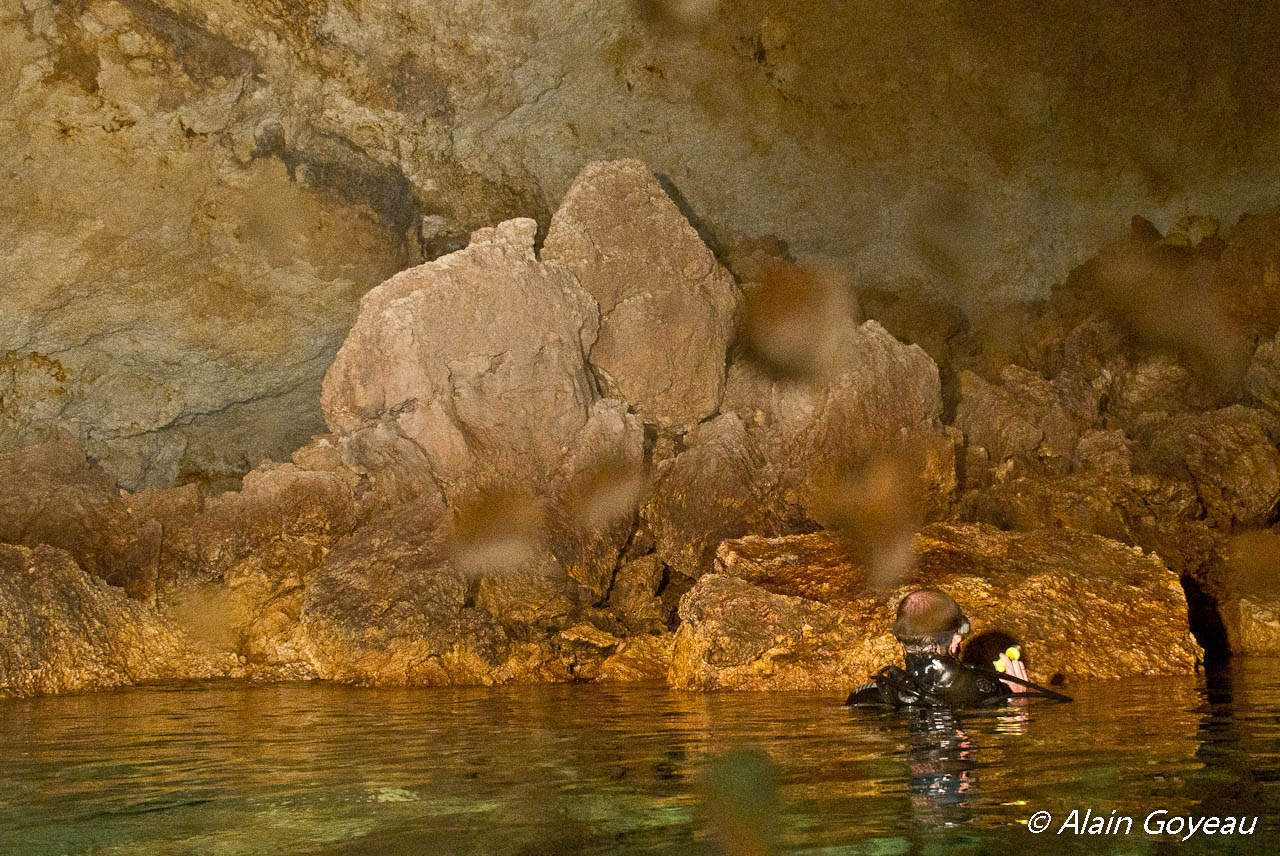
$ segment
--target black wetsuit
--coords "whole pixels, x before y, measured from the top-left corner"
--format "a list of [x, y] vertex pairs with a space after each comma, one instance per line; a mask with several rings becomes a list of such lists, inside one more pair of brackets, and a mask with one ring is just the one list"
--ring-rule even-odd
[[905, 669], [894, 666], [883, 668], [872, 681], [853, 690], [845, 704], [856, 706], [900, 707], [912, 706], [969, 707], [991, 704], [1012, 695], [1012, 691], [993, 673], [966, 665], [948, 655], [915, 653], [906, 655]]

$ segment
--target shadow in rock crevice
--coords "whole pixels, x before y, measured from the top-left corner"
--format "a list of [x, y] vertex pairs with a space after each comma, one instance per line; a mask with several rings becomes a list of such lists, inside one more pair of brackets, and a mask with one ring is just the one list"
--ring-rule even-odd
[[1216, 599], [1206, 591], [1200, 582], [1189, 576], [1182, 576], [1181, 580], [1188, 606], [1188, 617], [1192, 633], [1204, 651], [1204, 664], [1207, 669], [1219, 669], [1230, 660], [1230, 652], [1225, 624], [1222, 619]]

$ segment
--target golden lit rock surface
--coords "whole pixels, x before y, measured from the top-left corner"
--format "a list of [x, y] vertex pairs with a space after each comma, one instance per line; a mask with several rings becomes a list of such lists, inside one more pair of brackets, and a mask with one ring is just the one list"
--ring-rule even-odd
[[1065, 530], [1007, 533], [982, 525], [935, 524], [925, 528], [913, 542], [919, 565], [898, 587], [876, 591], [867, 585], [867, 571], [852, 561], [847, 546], [829, 533], [770, 538], [747, 538], [723, 543], [717, 557], [717, 573], [703, 577], [682, 601], [670, 680], [673, 686], [694, 689], [794, 689], [849, 690], [884, 665], [900, 660], [900, 650], [889, 633], [896, 601], [914, 586], [935, 586], [953, 595], [970, 618], [974, 632], [1003, 629], [1025, 643], [1033, 680], [1046, 682], [1054, 676], [1115, 678], [1138, 674], [1179, 674], [1191, 672], [1202, 653], [1188, 631], [1186, 599], [1175, 575], [1154, 557], [1107, 539]]
[[239, 676], [244, 672], [235, 655], [213, 650], [186, 636], [152, 608], [127, 597], [123, 591], [83, 572], [65, 551], [43, 545], [34, 549], [0, 544], [0, 695], [26, 695], [108, 688], [155, 680]]
[[1245, 595], [1223, 598], [1221, 612], [1232, 654], [1271, 657], [1280, 656], [1280, 598]]

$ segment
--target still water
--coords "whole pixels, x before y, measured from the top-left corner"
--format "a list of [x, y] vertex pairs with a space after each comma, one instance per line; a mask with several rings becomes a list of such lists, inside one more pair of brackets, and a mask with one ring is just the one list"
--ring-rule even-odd
[[[872, 854], [977, 852], [1268, 853], [1280, 846], [1280, 662], [1242, 661], [1216, 676], [1072, 684], [1075, 704], [1030, 703], [973, 715], [924, 719], [850, 711], [837, 698], [807, 694], [683, 694], [659, 687], [594, 685], [398, 690], [303, 684], [192, 683], [29, 700], [0, 700], [0, 854], [268, 854], [710, 854], [707, 766], [746, 747], [768, 755], [760, 764], [776, 779], [773, 802], [762, 796], [760, 828], [776, 836], [778, 852], [800, 854]], [[1185, 841], [1142, 831], [1146, 816], [1160, 809], [1173, 816], [1260, 817], [1252, 836], [1196, 835]], [[1076, 809], [1093, 817], [1133, 817], [1131, 830], [1093, 836], [1058, 830]], [[1026, 825], [1038, 810], [1051, 813], [1051, 828], [1036, 836]]]

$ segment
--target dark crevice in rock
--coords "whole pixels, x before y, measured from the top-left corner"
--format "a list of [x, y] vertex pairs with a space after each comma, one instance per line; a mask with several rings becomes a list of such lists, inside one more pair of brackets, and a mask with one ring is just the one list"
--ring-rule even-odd
[[1182, 576], [1181, 580], [1188, 606], [1188, 614], [1191, 631], [1204, 651], [1204, 661], [1206, 666], [1211, 668], [1225, 663], [1230, 657], [1230, 653], [1226, 629], [1220, 613], [1217, 601], [1204, 588], [1201, 582], [1190, 576]]
[[419, 213], [411, 184], [400, 170], [376, 161], [347, 139], [335, 134], [321, 133], [311, 136], [306, 147], [290, 146], [279, 124], [269, 122], [258, 134], [257, 157], [276, 157], [286, 166], [292, 179], [300, 180], [312, 190], [331, 193], [346, 204], [367, 206], [376, 214], [380, 223], [403, 241], [417, 222]]
[[655, 173], [655, 177], [664, 191], [689, 223], [693, 227], [704, 244], [710, 249], [717, 259], [725, 259], [729, 253], [729, 248], [723, 245], [717, 238], [711, 226], [702, 218], [698, 214], [696, 210], [682, 194], [669, 176], [664, 173]]
[[122, 4], [161, 40], [171, 46], [178, 61], [193, 80], [202, 82], [218, 77], [231, 78], [259, 73], [260, 69], [257, 61], [251, 53], [223, 37], [210, 32], [195, 22], [147, 0], [122, 0]]

